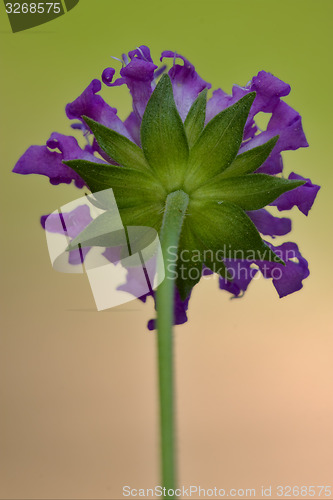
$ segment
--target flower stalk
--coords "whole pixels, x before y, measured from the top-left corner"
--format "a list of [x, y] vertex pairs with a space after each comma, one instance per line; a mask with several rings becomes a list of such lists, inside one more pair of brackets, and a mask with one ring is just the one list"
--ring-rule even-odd
[[[168, 260], [169, 247], [177, 248], [183, 223], [189, 201], [189, 197], [182, 189], [168, 194], [166, 201], [160, 237], [165, 269], [165, 279], [157, 290], [156, 302], [157, 314], [157, 325], [159, 388], [160, 418], [161, 460], [161, 467], [162, 483], [166, 490], [175, 489], [176, 478], [175, 461], [175, 446], [174, 397], [173, 350], [172, 328], [174, 323], [174, 299], [175, 285], [172, 273], [171, 264]], [[172, 498], [166, 493], [165, 498]]]

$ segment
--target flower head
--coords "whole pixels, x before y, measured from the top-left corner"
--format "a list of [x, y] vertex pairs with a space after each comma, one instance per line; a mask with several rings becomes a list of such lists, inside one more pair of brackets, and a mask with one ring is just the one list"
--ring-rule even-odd
[[[290, 86], [263, 70], [244, 87], [234, 86], [230, 96], [218, 88], [207, 102], [207, 91], [211, 86], [196, 73], [194, 66], [181, 56], [169, 51], [163, 52], [161, 59], [173, 58], [173, 65], [167, 74], [152, 61], [148, 47], [142, 46], [124, 56], [119, 78], [113, 82], [115, 71], [112, 67], [103, 71], [102, 80], [107, 86], [127, 85], [133, 99], [133, 110], [124, 123], [118, 118], [116, 109], [110, 107], [98, 94], [102, 85], [95, 79], [80, 96], [66, 107], [67, 117], [80, 120], [75, 124], [90, 140], [83, 150], [74, 138], [53, 134], [45, 146], [32, 146], [20, 159], [13, 171], [20, 173], [38, 173], [49, 176], [52, 183], [69, 182], [73, 179], [78, 188], [85, 185], [93, 192], [112, 188], [124, 225], [149, 226], [160, 232], [166, 199], [171, 192], [182, 191], [190, 198], [182, 229], [175, 267], [176, 282], [175, 315], [177, 323], [186, 322], [186, 312], [192, 288], [200, 280], [203, 270], [220, 274], [220, 287], [236, 296], [244, 292], [259, 269], [266, 278], [272, 278], [280, 297], [300, 289], [304, 278], [309, 274], [307, 264], [294, 243], [285, 243], [277, 247], [263, 240], [261, 235], [277, 236], [287, 234], [291, 229], [290, 219], [273, 217], [264, 207], [274, 204], [281, 211], [296, 206], [307, 215], [320, 187], [293, 173], [286, 179], [280, 175], [283, 168], [281, 151], [307, 146], [300, 115], [280, 99], [290, 93]], [[272, 113], [267, 128], [261, 132], [255, 121], [258, 112]], [[93, 230], [99, 223], [98, 217], [86, 227], [85, 232]]]

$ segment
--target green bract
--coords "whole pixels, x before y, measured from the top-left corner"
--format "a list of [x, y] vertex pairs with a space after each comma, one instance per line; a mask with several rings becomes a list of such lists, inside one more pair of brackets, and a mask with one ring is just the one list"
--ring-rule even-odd
[[[147, 105], [141, 125], [141, 148], [123, 136], [88, 118], [83, 117], [103, 151], [119, 165], [93, 163], [81, 160], [63, 162], [79, 174], [93, 192], [112, 188], [124, 225], [153, 227], [160, 233], [166, 199], [169, 194], [182, 189], [190, 198], [180, 237], [179, 256], [185, 249], [188, 259], [178, 259], [177, 285], [182, 299], [186, 298], [191, 289], [200, 278], [191, 279], [190, 268], [201, 269], [203, 264], [224, 277], [228, 277], [222, 258], [240, 258], [282, 262], [264, 242], [244, 210], [257, 210], [272, 202], [283, 193], [301, 185], [303, 181], [294, 181], [268, 175], [254, 173], [270, 154], [278, 138], [274, 138], [262, 145], [237, 156], [242, 141], [244, 127], [256, 93], [249, 93], [233, 105], [218, 114], [205, 126], [205, 119], [207, 90], [203, 91], [193, 104], [183, 125], [175, 104], [171, 81], [168, 75], [163, 75], [157, 85]], [[92, 243], [98, 227], [106, 224], [107, 218], [100, 216], [85, 229], [85, 239]], [[71, 243], [70, 248], [74, 248], [80, 241], [80, 235]], [[94, 242], [103, 246], [107, 238]]]

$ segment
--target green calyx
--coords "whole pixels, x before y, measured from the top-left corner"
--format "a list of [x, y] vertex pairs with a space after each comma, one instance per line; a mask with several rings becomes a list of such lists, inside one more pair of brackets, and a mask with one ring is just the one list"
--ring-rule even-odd
[[[151, 226], [160, 233], [167, 196], [181, 190], [189, 197], [188, 207], [182, 223], [175, 274], [176, 283], [182, 299], [186, 298], [193, 286], [199, 281], [203, 264], [228, 279], [228, 275], [224, 263], [225, 258], [264, 260], [283, 263], [263, 241], [255, 226], [244, 211], [261, 209], [283, 193], [302, 185], [303, 181], [293, 181], [269, 175], [254, 173], [269, 156], [277, 141], [278, 136], [258, 147], [238, 155], [247, 118], [255, 96], [254, 92], [249, 93], [233, 105], [219, 113], [205, 126], [207, 91], [201, 92], [189, 111], [184, 124], [181, 119], [175, 104], [171, 81], [168, 75], [163, 75], [157, 85], [147, 105], [141, 124], [141, 148], [123, 136], [87, 117], [83, 117], [102, 150], [119, 165], [93, 163], [82, 160], [74, 160], [63, 162], [80, 175], [92, 192], [112, 188], [124, 226]], [[99, 217], [91, 222], [84, 231], [92, 236], [101, 222]], [[69, 247], [73, 248], [78, 243], [74, 240]]]

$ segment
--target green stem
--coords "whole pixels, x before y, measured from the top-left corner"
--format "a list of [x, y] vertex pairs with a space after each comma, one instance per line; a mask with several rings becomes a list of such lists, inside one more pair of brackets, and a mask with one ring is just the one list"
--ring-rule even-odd
[[[174, 274], [172, 269], [174, 262], [171, 258], [178, 248], [179, 240], [183, 222], [189, 199], [188, 195], [180, 190], [168, 195], [166, 202], [160, 238], [165, 266], [165, 278], [162, 284], [157, 288], [156, 299], [158, 342], [159, 395], [160, 399], [160, 423], [161, 445], [161, 461], [162, 483], [166, 490], [175, 489], [176, 480], [175, 475], [174, 411], [173, 382], [173, 346], [172, 331], [174, 320]], [[165, 498], [174, 498], [166, 493]]]

